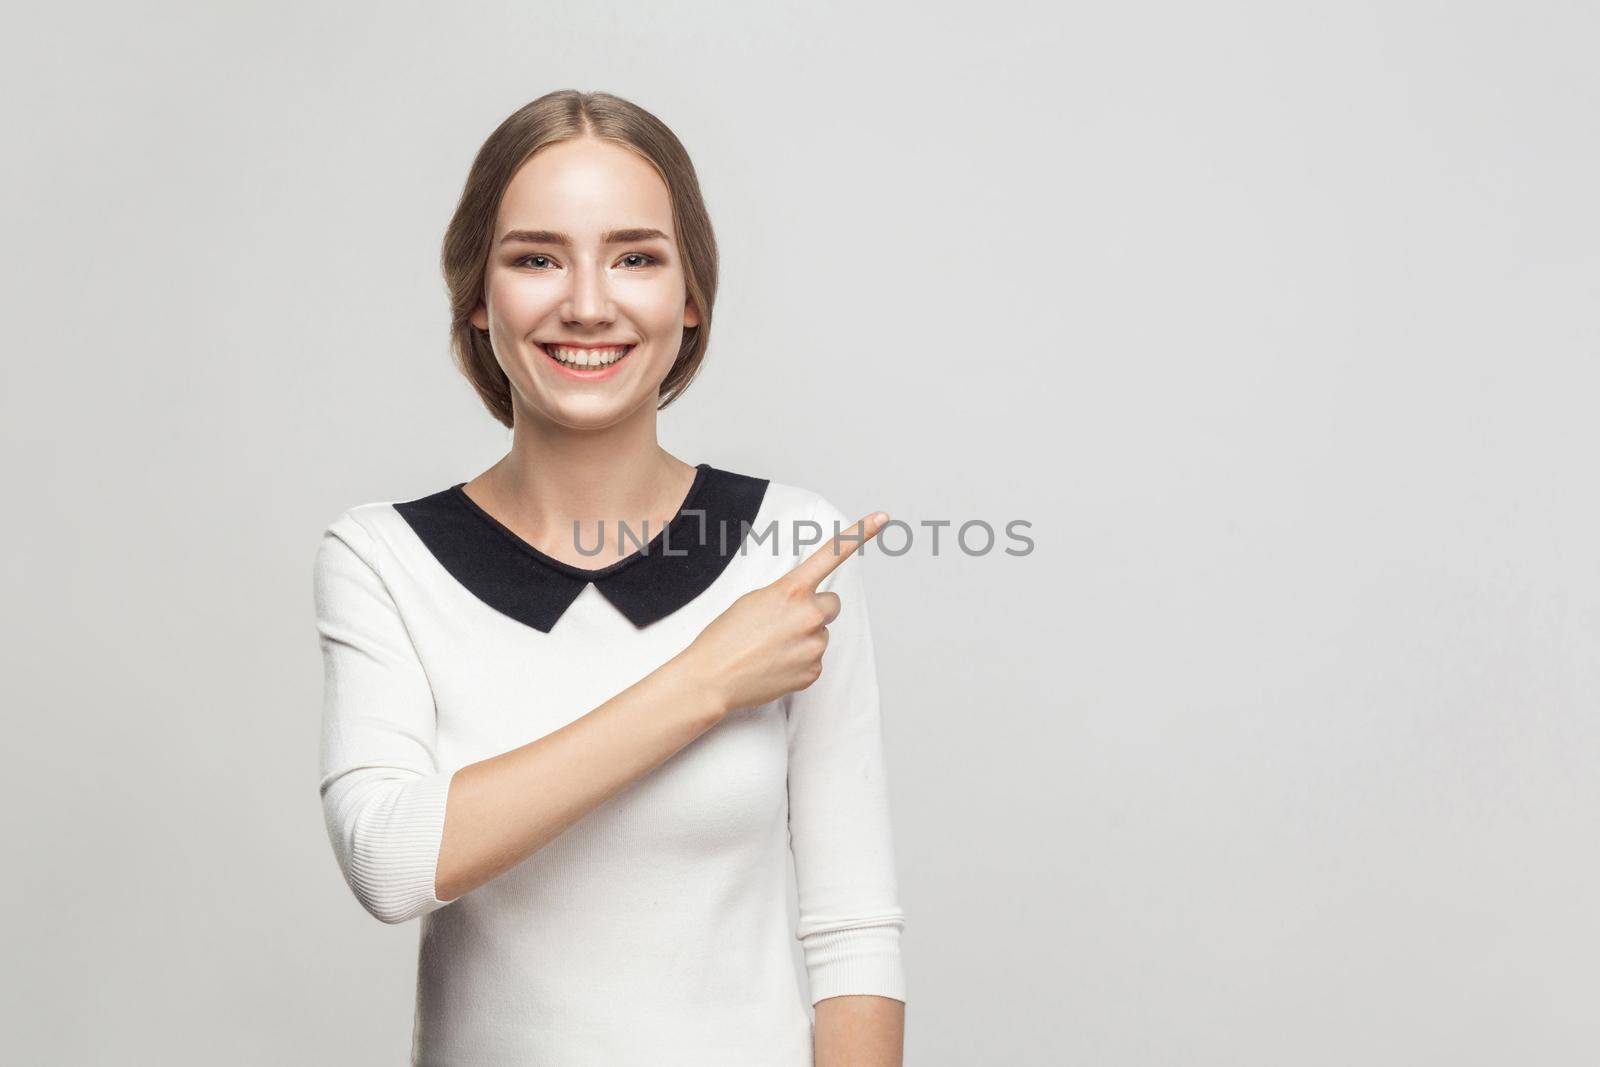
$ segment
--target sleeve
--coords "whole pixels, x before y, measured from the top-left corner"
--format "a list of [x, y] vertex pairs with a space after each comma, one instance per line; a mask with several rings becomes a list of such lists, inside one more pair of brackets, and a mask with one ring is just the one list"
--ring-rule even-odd
[[437, 865], [452, 772], [439, 771], [434, 756], [436, 713], [431, 688], [397, 607], [374, 564], [374, 543], [364, 528], [347, 511], [324, 531], [315, 557], [313, 586], [317, 627], [325, 670], [320, 763], [320, 791], [328, 834], [343, 877], [363, 907], [382, 922], [396, 924], [431, 912], [449, 903], [435, 896]]
[[[876, 667], [862, 574], [863, 556], [858, 552], [841, 563], [818, 587], [840, 595], [840, 613], [830, 624], [821, 675], [810, 687], [786, 694], [790, 847], [795, 861], [798, 904], [797, 937], [802, 944], [812, 1003], [838, 995], [871, 994], [905, 1001], [905, 982], [899, 945], [905, 917], [899, 904], [884, 759]], [[850, 524], [842, 514], [820, 497], [811, 514], [826, 539]]]

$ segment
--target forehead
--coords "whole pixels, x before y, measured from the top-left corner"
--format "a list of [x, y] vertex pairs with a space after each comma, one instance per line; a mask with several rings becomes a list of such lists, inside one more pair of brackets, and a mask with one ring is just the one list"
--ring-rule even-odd
[[575, 240], [596, 239], [601, 232], [626, 227], [654, 227], [673, 234], [670, 198], [664, 181], [650, 164], [626, 148], [586, 137], [542, 148], [520, 167], [501, 198], [495, 238], [509, 229], [550, 229], [571, 233]]

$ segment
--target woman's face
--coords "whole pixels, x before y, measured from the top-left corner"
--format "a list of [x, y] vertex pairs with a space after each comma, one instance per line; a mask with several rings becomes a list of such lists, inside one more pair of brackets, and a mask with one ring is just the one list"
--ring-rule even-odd
[[[622, 147], [586, 137], [543, 148], [522, 165], [502, 197], [485, 278], [485, 301], [471, 315], [473, 324], [488, 331], [497, 360], [511, 383], [515, 416], [543, 417], [573, 429], [599, 429], [622, 420], [648, 403], [653, 412], [660, 386], [678, 355], [684, 327], [699, 325], [698, 312], [689, 304], [666, 185], [651, 165]], [[612, 366], [591, 364], [569, 369], [549, 349], [564, 342], [577, 346], [628, 346], [626, 355]]]

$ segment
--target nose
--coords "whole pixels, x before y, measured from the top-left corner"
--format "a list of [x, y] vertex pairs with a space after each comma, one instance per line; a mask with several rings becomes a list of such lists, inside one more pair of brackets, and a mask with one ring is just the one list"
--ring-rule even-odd
[[568, 325], [608, 324], [614, 316], [607, 275], [603, 267], [592, 264], [579, 264], [572, 273], [570, 285], [561, 309], [563, 321]]

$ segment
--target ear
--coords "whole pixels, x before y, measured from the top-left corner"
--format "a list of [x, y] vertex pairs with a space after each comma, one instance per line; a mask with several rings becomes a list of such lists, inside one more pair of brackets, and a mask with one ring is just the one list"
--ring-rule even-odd
[[488, 323], [487, 312], [484, 304], [480, 302], [471, 314], [470, 319], [471, 323], [480, 330], [487, 331], [488, 327]]
[[688, 327], [700, 326], [700, 317], [697, 309], [692, 300], [686, 301], [684, 316], [684, 325]]

